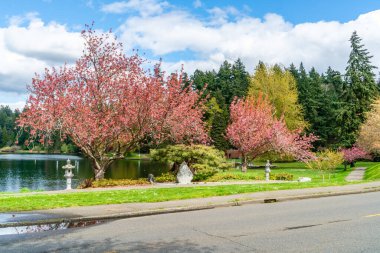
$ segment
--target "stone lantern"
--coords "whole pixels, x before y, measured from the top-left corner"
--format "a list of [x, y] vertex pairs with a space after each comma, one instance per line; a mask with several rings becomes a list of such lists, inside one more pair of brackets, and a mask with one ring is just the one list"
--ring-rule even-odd
[[64, 177], [67, 179], [67, 185], [66, 190], [70, 190], [72, 189], [71, 186], [71, 180], [74, 175], [72, 171], [75, 167], [76, 166], [72, 165], [70, 160], [68, 158], [67, 163], [67, 164], [62, 167], [65, 171]]
[[270, 180], [270, 176], [271, 168], [270, 170], [271, 165], [269, 160], [267, 160], [267, 162], [265, 166], [265, 177], [266, 181], [269, 181]]

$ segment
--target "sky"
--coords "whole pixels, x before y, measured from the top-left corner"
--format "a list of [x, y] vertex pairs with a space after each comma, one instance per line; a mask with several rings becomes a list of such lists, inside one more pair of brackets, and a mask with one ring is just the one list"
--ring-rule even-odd
[[162, 66], [167, 71], [176, 71], [183, 65], [185, 71], [191, 73], [196, 69], [206, 70], [217, 69], [224, 60], [232, 62], [239, 58], [244, 62], [248, 72], [253, 73], [255, 67], [260, 60], [268, 64], [297, 65], [302, 62], [306, 68], [314, 67], [320, 72], [325, 72], [328, 67], [344, 72], [350, 50], [349, 39], [353, 31], [357, 31], [366, 47], [373, 56], [372, 63], [380, 68], [380, 0], [374, 0], [217, 0], [136, 0], [116, 1], [104, 0], [0, 0], [0, 105], [8, 105], [13, 109], [23, 107], [28, 95], [27, 87], [36, 73], [43, 74], [45, 68], [61, 66], [65, 63], [72, 64], [81, 56], [83, 43], [79, 34], [86, 24], [94, 23], [95, 29], [102, 31], [112, 30], [123, 44], [127, 55], [136, 49], [153, 64], [162, 59]]

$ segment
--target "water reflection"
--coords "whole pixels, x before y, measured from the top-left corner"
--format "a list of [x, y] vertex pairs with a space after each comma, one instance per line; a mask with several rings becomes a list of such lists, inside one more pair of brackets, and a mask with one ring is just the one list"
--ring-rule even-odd
[[[61, 167], [66, 164], [67, 159], [72, 160], [76, 167], [73, 171], [75, 175], [72, 182], [74, 189], [83, 179], [92, 177], [91, 163], [88, 159], [77, 156], [69, 155], [24, 154], [0, 154], [0, 191], [18, 191], [23, 188], [27, 188], [33, 190], [60, 190], [65, 189], [65, 184], [64, 171]], [[150, 172], [156, 176], [160, 175], [168, 170], [168, 165], [163, 163], [155, 162], [147, 160], [121, 160], [115, 162], [105, 174], [105, 178], [120, 179], [125, 179], [145, 178]]]

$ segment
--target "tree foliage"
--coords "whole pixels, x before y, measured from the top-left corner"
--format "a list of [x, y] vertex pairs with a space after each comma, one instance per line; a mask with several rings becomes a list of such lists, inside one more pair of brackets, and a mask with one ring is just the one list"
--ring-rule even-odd
[[[225, 138], [226, 130], [229, 120], [229, 106], [235, 97], [242, 98], [246, 96], [249, 82], [249, 75], [240, 59], [231, 64], [227, 61], [223, 62], [218, 71], [213, 70], [204, 72], [200, 70], [196, 70], [191, 78], [193, 81], [193, 87], [198, 90], [205, 89], [204, 95], [208, 95], [209, 102], [208, 105], [208, 111], [206, 111], [205, 119], [208, 123], [209, 129], [209, 133], [213, 145], [220, 150], [225, 150], [231, 147], [231, 146], [227, 139]], [[215, 101], [216, 102], [220, 110], [214, 110], [216, 107]]]
[[374, 102], [372, 110], [367, 113], [367, 120], [361, 125], [360, 130], [358, 141], [358, 144], [362, 147], [363, 147], [369, 152], [373, 153], [380, 154], [380, 99], [378, 99]]
[[374, 71], [375, 67], [371, 64], [371, 59], [372, 57], [362, 43], [362, 40], [355, 31], [350, 38], [351, 46], [351, 51], [346, 69], [345, 82], [343, 88], [343, 95], [344, 105], [341, 119], [342, 131], [341, 129], [342, 141], [345, 146], [350, 146], [355, 143], [360, 125], [365, 121], [365, 114], [370, 110], [370, 106], [378, 94], [378, 87], [376, 84]]
[[203, 145], [181, 145], [171, 145], [164, 148], [156, 149], [152, 149], [150, 153], [152, 159], [159, 161], [172, 163], [172, 171], [177, 172], [181, 163], [186, 162], [189, 167], [195, 174], [194, 179], [199, 181], [210, 177], [216, 173], [220, 170], [225, 170], [230, 167], [226, 161], [223, 152], [212, 147]]
[[277, 118], [284, 116], [284, 119], [288, 128], [292, 130], [299, 129], [304, 129], [307, 125], [304, 119], [301, 106], [298, 101], [298, 96], [296, 80], [291, 73], [287, 70], [282, 69], [278, 64], [271, 67], [266, 66], [264, 63], [260, 62], [256, 68], [254, 74], [250, 79], [248, 94], [250, 96], [258, 96], [259, 92], [267, 95], [274, 107]]
[[306, 162], [307, 166], [311, 169], [318, 170], [323, 174], [323, 182], [324, 180], [324, 175], [326, 172], [330, 175], [331, 173], [335, 171], [336, 168], [344, 162], [343, 153], [338, 151], [326, 150], [325, 151], [319, 152], [317, 155], [316, 159]]
[[352, 146], [354, 147], [349, 148], [345, 148], [340, 151], [343, 153], [344, 163], [345, 161], [345, 167], [347, 164], [351, 164], [352, 167], [356, 161], [359, 159], [368, 159], [368, 160], [372, 158], [369, 153], [362, 148], [356, 145]]
[[280, 153], [292, 155], [300, 160], [306, 160], [312, 158], [313, 154], [308, 150], [312, 147], [311, 143], [316, 139], [313, 135], [309, 136], [300, 135], [300, 131], [291, 131], [287, 128], [283, 118], [277, 119], [273, 114], [274, 109], [268, 98], [264, 96], [260, 93], [257, 98], [250, 96], [245, 99], [241, 99], [232, 104], [230, 109], [231, 113], [231, 121], [227, 129], [227, 136], [232, 144], [241, 152], [243, 160], [242, 170], [246, 172], [247, 166], [247, 158], [254, 159], [258, 156], [272, 151]]
[[25, 111], [19, 116], [18, 125], [31, 133], [32, 140], [37, 140], [42, 143], [49, 143], [54, 132], [59, 132], [62, 138], [69, 137], [92, 161], [96, 179], [102, 179], [106, 170], [114, 160], [123, 158], [127, 152], [134, 150], [143, 142], [148, 139], [157, 144], [167, 141], [192, 143], [198, 141], [203, 142], [208, 139], [202, 119], [202, 112], [199, 106], [199, 95], [189, 88], [183, 88], [183, 74], [172, 74], [166, 78], [163, 74], [158, 74], [160, 68], [156, 66], [154, 75], [149, 75], [142, 67], [143, 60], [137, 55], [128, 57], [123, 53], [122, 45], [115, 40], [111, 33], [98, 34], [90, 27], [82, 33], [86, 48], [82, 56], [73, 67], [65, 65], [58, 69], [54, 68], [45, 71], [43, 76], [38, 75], [33, 79]]

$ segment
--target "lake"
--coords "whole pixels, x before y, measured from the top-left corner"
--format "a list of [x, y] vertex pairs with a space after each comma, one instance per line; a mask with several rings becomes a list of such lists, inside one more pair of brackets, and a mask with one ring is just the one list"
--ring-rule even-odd
[[[87, 178], [93, 177], [90, 160], [79, 156], [71, 155], [39, 154], [0, 154], [0, 192], [10, 191], [16, 192], [23, 188], [27, 188], [31, 190], [60, 190], [65, 189], [66, 181], [62, 167], [66, 164], [66, 160], [70, 159], [73, 165], [78, 167], [73, 170], [74, 176], [72, 183], [73, 188], [76, 188], [80, 182]], [[105, 178], [120, 179], [127, 179], [146, 178], [150, 172], [155, 176], [158, 176], [165, 172], [167, 172], [169, 168], [168, 164], [147, 160], [120, 160], [114, 162], [109, 170], [105, 174]]]

